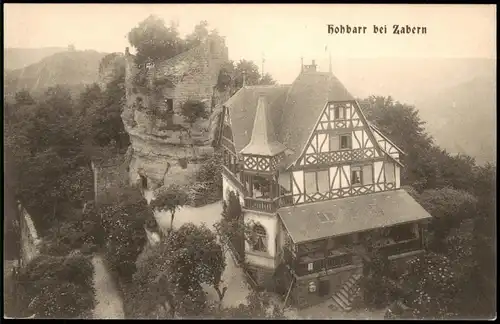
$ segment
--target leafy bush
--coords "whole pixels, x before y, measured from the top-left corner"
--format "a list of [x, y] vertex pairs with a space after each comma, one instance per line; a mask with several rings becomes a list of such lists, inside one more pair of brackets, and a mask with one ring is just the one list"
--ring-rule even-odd
[[137, 188], [128, 187], [130, 188], [122, 188], [115, 193], [113, 201], [101, 206], [98, 210], [100, 217], [101, 215], [103, 229], [107, 239], [105, 254], [106, 258], [110, 265], [111, 270], [118, 275], [120, 280], [130, 281], [136, 269], [135, 263], [147, 242], [147, 237], [144, 227], [147, 223], [151, 225], [155, 222], [153, 213], [146, 201]]
[[42, 255], [31, 261], [20, 273], [18, 279], [19, 285], [27, 298], [29, 312], [36, 314], [36, 317], [49, 318], [68, 318], [89, 317], [95, 305], [95, 293], [93, 285], [93, 266], [89, 259], [80, 255], [72, 255], [65, 257], [44, 256]]
[[204, 103], [198, 100], [194, 100], [190, 99], [185, 102], [181, 105], [181, 113], [187, 123], [191, 124], [191, 125], [195, 123], [197, 119], [202, 118], [208, 118], [206, 108]]
[[220, 153], [216, 153], [205, 161], [197, 171], [195, 175], [195, 183], [190, 187], [189, 194], [189, 200], [193, 206], [201, 206], [218, 201], [222, 198], [222, 186], [221, 163], [221, 158]]
[[223, 248], [217, 242], [216, 236], [206, 226], [196, 226], [192, 224], [187, 224], [175, 231], [171, 231], [159, 244], [148, 248], [138, 261], [138, 269], [133, 278], [135, 293], [140, 299], [139, 303], [136, 307], [139, 313], [148, 317], [160, 307], [165, 309], [170, 308], [171, 312], [183, 317], [195, 316], [203, 310], [206, 302], [202, 284], [210, 285], [219, 292], [221, 277], [226, 265]]

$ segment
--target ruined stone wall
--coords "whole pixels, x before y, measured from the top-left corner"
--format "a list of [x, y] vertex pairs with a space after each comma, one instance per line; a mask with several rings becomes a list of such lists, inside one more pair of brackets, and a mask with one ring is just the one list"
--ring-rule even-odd
[[[219, 121], [220, 109], [213, 109], [212, 103], [228, 97], [229, 95], [214, 93], [220, 68], [227, 59], [227, 49], [223, 43], [215, 44], [208, 42], [163, 62], [152, 66], [137, 68], [132, 55], [125, 55], [125, 69], [126, 103], [122, 113], [125, 129], [129, 134], [133, 152], [128, 172], [130, 182], [135, 183], [143, 177], [147, 179], [148, 190], [172, 183], [186, 183], [204, 160], [213, 154], [212, 142], [214, 133], [213, 128]], [[185, 122], [180, 110], [181, 104], [190, 99], [204, 101], [209, 116], [214, 112], [217, 116], [198, 120], [192, 125]], [[173, 99], [173, 111], [168, 112], [166, 99]]]
[[125, 59], [123, 53], [112, 53], [103, 58], [100, 65], [99, 72], [98, 84], [101, 89], [105, 90], [107, 84], [112, 81], [117, 79], [120, 75], [124, 73], [125, 65]]
[[21, 249], [21, 265], [24, 265], [30, 262], [34, 258], [40, 254], [40, 248], [41, 240], [38, 235], [37, 231], [31, 218], [31, 217], [23, 206], [18, 202], [18, 211], [20, 214]]

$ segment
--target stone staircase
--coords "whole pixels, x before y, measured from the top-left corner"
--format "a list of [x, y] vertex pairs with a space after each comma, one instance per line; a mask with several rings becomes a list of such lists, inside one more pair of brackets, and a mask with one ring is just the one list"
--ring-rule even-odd
[[333, 304], [329, 306], [340, 310], [346, 311], [350, 311], [352, 308], [352, 303], [355, 297], [359, 295], [360, 289], [358, 283], [361, 277], [361, 274], [353, 274], [345, 283], [342, 287], [336, 294], [332, 296]]

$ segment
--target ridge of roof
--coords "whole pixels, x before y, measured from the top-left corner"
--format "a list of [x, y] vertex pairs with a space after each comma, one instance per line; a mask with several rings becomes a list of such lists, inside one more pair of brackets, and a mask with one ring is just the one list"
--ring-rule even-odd
[[354, 101], [354, 98], [339, 80], [330, 72], [305, 71], [301, 73], [292, 84], [287, 95], [281, 120], [279, 139], [285, 146], [295, 152], [283, 160], [286, 169], [296, 162], [301, 153], [303, 148], [311, 136], [318, 119], [327, 102], [334, 101]]

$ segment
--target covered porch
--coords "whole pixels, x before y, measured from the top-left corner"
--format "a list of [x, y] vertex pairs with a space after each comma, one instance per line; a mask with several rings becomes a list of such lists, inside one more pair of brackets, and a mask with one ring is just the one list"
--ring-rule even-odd
[[[420, 253], [425, 249], [423, 227], [431, 217], [405, 190], [398, 190], [329, 201], [280, 208], [278, 212], [282, 225], [283, 234], [285, 238], [282, 250], [282, 262], [290, 274], [289, 281], [295, 281], [295, 289], [293, 298], [301, 304], [314, 304], [330, 297], [354, 274], [362, 274], [364, 261], [377, 252], [391, 260], [399, 259]], [[315, 288], [317, 280], [319, 287]]]

